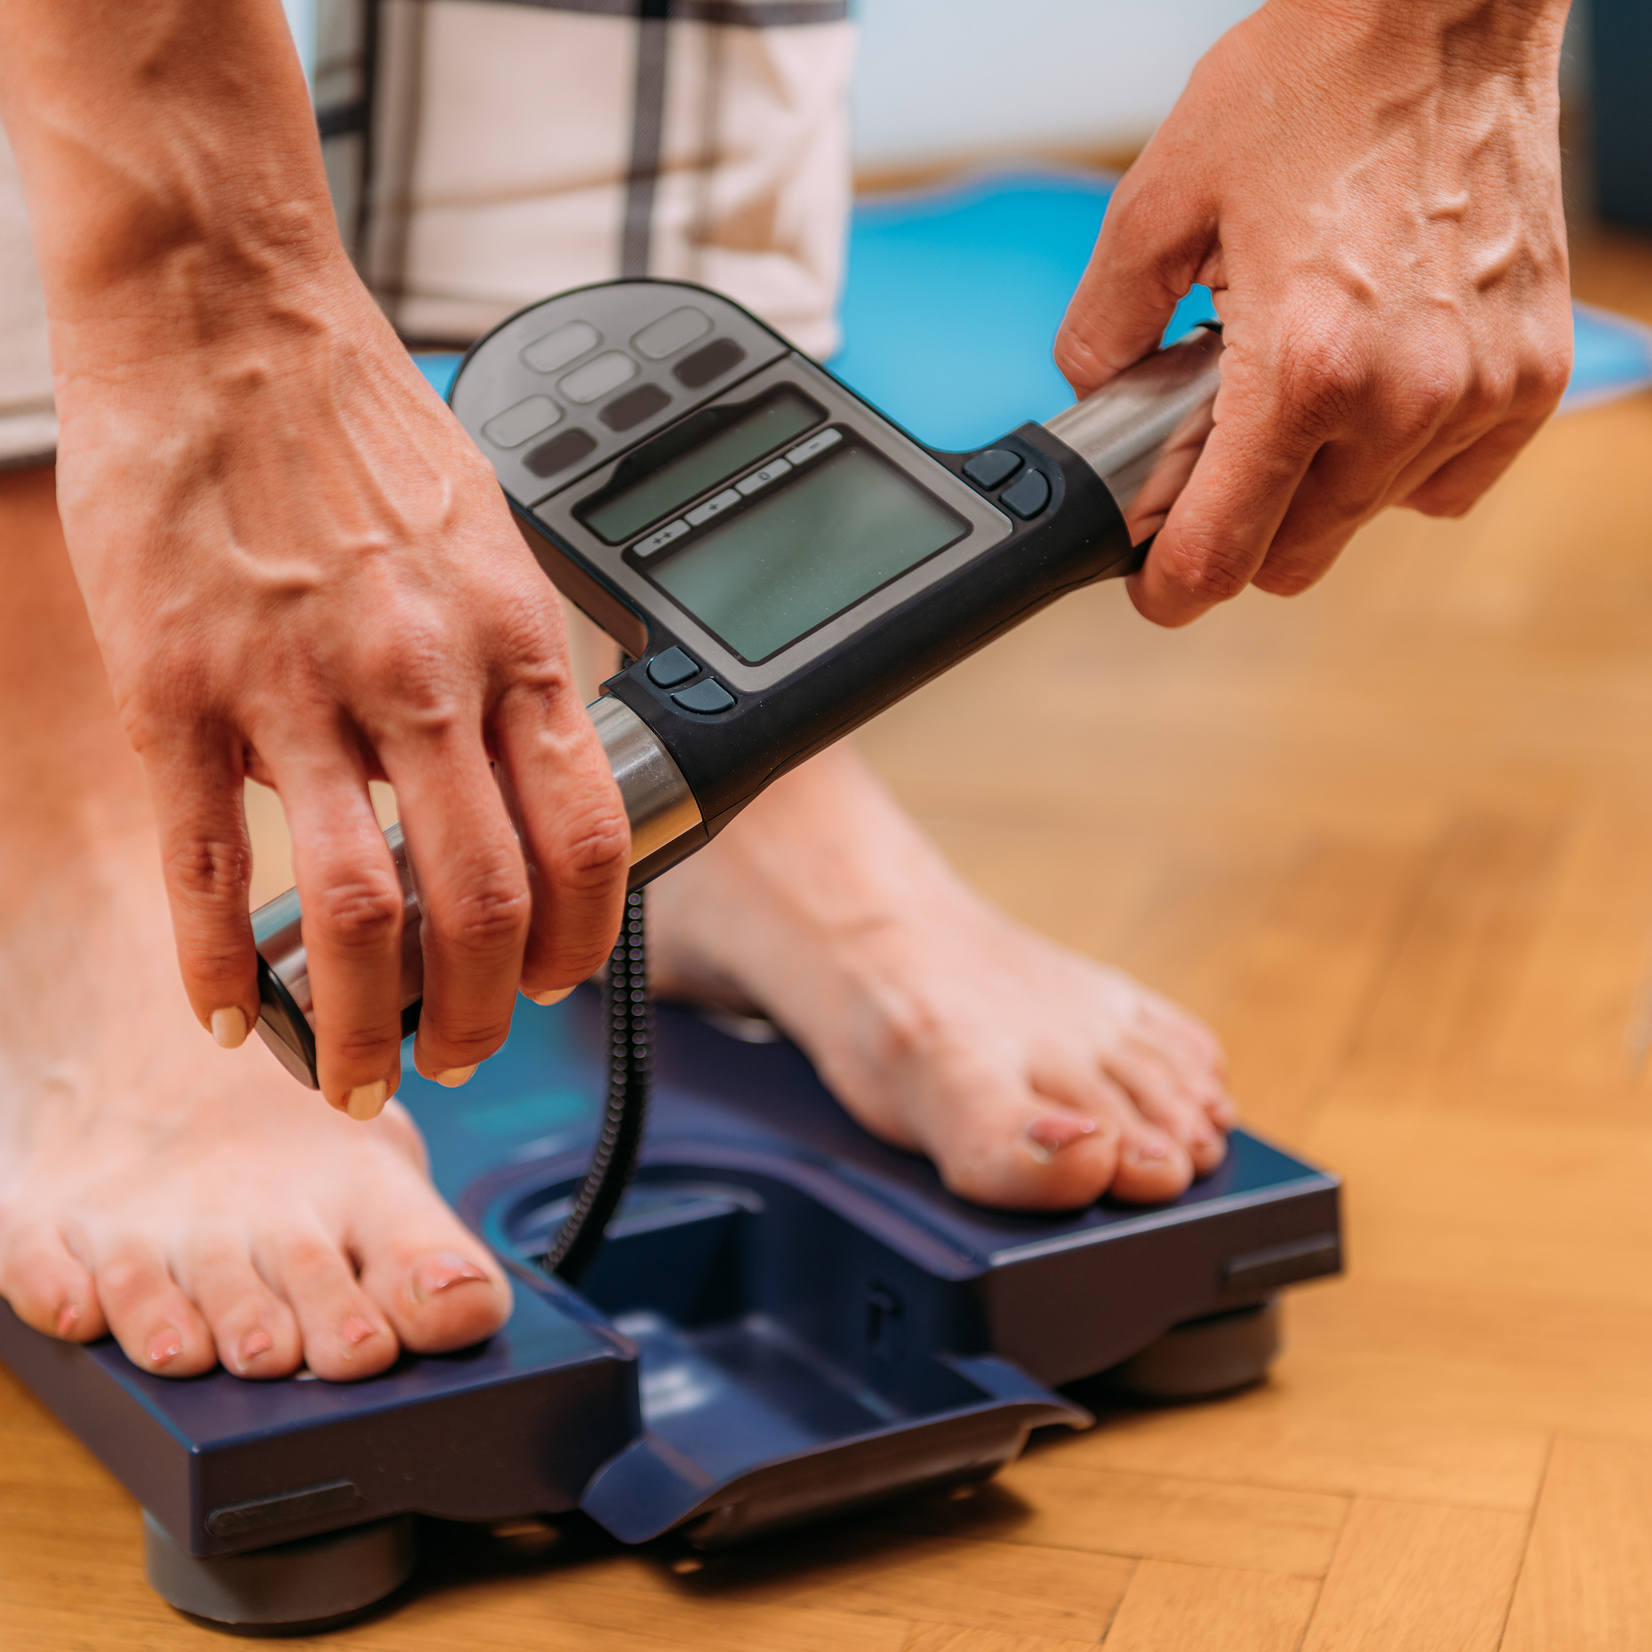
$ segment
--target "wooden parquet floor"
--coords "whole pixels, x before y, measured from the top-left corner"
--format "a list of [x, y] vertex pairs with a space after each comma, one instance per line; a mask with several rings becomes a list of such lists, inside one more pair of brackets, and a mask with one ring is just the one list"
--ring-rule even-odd
[[[1471, 519], [1445, 524], [1394, 514], [1365, 533], [1324, 587], [1289, 604], [1254, 594], [1180, 635], [1150, 630], [1114, 588], [1073, 598], [884, 719], [864, 739], [877, 764], [968, 874], [1008, 907], [1067, 943], [1121, 963], [1208, 1015], [1228, 1041], [1237, 1091], [1252, 1122], [1347, 1176], [1350, 1273], [1290, 1297], [1287, 1352], [1265, 1387], [1213, 1405], [1109, 1414], [1092, 1433], [1041, 1442], [994, 1485], [699, 1562], [669, 1543], [631, 1553], [573, 1525], [537, 1556], [455, 1530], [438, 1539], [417, 1589], [397, 1611], [329, 1638], [360, 1652], [703, 1648], [745, 1652], [1605, 1652], [1652, 1652], [1652, 459], [1652, 395], [1557, 422]], [[11, 1652], [168, 1652], [213, 1638], [162, 1607], [142, 1585], [137, 1509], [94, 1460], [0, 1372], [0, 1646]], [[1581, 249], [1580, 290], [1622, 307], [1652, 312], [1652, 249], [1613, 241]]]

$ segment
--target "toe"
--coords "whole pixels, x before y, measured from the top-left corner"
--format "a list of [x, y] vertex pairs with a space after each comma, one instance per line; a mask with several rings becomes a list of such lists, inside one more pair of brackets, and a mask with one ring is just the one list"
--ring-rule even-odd
[[1139, 1122], [1125, 1127], [1118, 1155], [1117, 1167], [1110, 1191], [1118, 1199], [1132, 1203], [1160, 1203], [1176, 1198], [1190, 1185], [1194, 1175], [1193, 1165], [1186, 1151], [1171, 1136]]
[[255, 1254], [258, 1271], [271, 1281], [295, 1314], [306, 1364], [315, 1375], [330, 1381], [352, 1381], [375, 1375], [393, 1363], [399, 1350], [397, 1340], [379, 1307], [357, 1281], [353, 1267], [340, 1248], [319, 1229], [301, 1228], [263, 1243]]
[[93, 1275], [109, 1328], [129, 1358], [144, 1371], [171, 1377], [199, 1375], [217, 1364], [215, 1343], [206, 1323], [172, 1275], [160, 1250], [148, 1241], [134, 1238], [114, 1242], [106, 1253], [94, 1259]]
[[58, 1231], [44, 1223], [26, 1223], [9, 1233], [0, 1261], [0, 1296], [7, 1300], [20, 1319], [38, 1331], [69, 1341], [86, 1342], [104, 1335], [107, 1327], [92, 1276], [68, 1249]]
[[509, 1318], [512, 1292], [502, 1270], [480, 1241], [469, 1233], [424, 1180], [411, 1170], [405, 1177], [395, 1176], [361, 1212], [355, 1244], [362, 1259], [361, 1284], [384, 1312], [404, 1347], [420, 1353], [445, 1352], [472, 1345], [495, 1333]]
[[1190, 1161], [1195, 1174], [1203, 1176], [1214, 1170], [1227, 1154], [1223, 1131], [1214, 1121], [1200, 1094], [1185, 1082], [1171, 1063], [1152, 1052], [1136, 1051], [1116, 1054], [1105, 1063], [1108, 1076], [1123, 1091], [1131, 1107], [1160, 1133], [1174, 1141]]
[[297, 1323], [291, 1308], [270, 1289], [253, 1265], [244, 1237], [235, 1232], [198, 1230], [190, 1234], [174, 1264], [174, 1273], [208, 1322], [223, 1367], [240, 1377], [252, 1379], [282, 1377], [296, 1370], [304, 1356]]

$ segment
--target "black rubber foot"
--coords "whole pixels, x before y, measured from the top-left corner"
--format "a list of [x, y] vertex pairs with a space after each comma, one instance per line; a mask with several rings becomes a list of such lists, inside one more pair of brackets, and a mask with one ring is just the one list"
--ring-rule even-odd
[[146, 1574], [151, 1587], [172, 1606], [211, 1625], [244, 1634], [289, 1634], [332, 1626], [364, 1612], [400, 1587], [410, 1577], [416, 1559], [413, 1516], [403, 1516], [240, 1554], [203, 1559], [188, 1555], [146, 1511], [144, 1515]]
[[1191, 1321], [1175, 1327], [1163, 1337], [1105, 1374], [1107, 1388], [1133, 1397], [1162, 1400], [1188, 1400], [1209, 1397], [1263, 1381], [1282, 1344], [1278, 1300], [1272, 1299], [1265, 1303]]

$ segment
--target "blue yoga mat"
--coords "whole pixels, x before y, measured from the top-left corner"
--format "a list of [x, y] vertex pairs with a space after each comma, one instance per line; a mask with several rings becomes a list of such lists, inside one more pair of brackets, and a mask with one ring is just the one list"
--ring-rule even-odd
[[[1082, 174], [1012, 173], [987, 176], [944, 189], [864, 201], [855, 207], [843, 308], [844, 344], [830, 367], [870, 401], [931, 446], [970, 449], [1030, 419], [1045, 420], [1072, 399], [1049, 356], [1054, 336], [1096, 237], [1113, 184], [1108, 179]], [[1563, 411], [1652, 386], [1652, 329], [1591, 306], [1574, 305], [1576, 364]], [[1214, 314], [1208, 290], [1196, 287], [1179, 306], [1168, 337]], [[458, 356], [418, 357], [426, 376], [445, 395]]]

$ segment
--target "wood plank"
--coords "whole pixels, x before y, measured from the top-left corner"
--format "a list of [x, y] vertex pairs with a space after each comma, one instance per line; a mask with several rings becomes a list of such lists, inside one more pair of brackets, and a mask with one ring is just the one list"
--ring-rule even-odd
[[1059, 1640], [1035, 1635], [993, 1630], [956, 1628], [934, 1625], [915, 1628], [906, 1644], [903, 1652], [1094, 1652], [1095, 1641]]
[[1636, 1441], [1564, 1437], [1556, 1440], [1501, 1652], [1645, 1652], [1652, 1647], [1652, 1446]]
[[1222, 1652], [1296, 1652], [1318, 1595], [1318, 1585], [1311, 1579], [1265, 1573], [1144, 1561], [1139, 1567], [1105, 1641], [1106, 1652], [1189, 1652], [1193, 1649], [1220, 1648]]
[[965, 1502], [944, 1495], [896, 1508], [883, 1517], [898, 1529], [944, 1536], [965, 1534], [1018, 1544], [1315, 1576], [1327, 1569], [1347, 1505], [1345, 1498], [1158, 1475], [1122, 1473], [1067, 1463], [1059, 1446], [1027, 1456]]
[[1527, 1532], [1526, 1518], [1509, 1513], [1361, 1499], [1354, 1503], [1302, 1647], [1302, 1652], [1497, 1652]]
[[[1112, 1469], [1330, 1493], [1460, 1503], [1527, 1512], [1535, 1504], [1549, 1445], [1549, 1435], [1538, 1429], [1431, 1424], [1386, 1415], [1366, 1416], [1351, 1411], [1346, 1394], [1324, 1395], [1295, 1380], [1289, 1352], [1269, 1384], [1213, 1405], [1101, 1412], [1100, 1426], [1059, 1446], [1063, 1460]], [[1287, 1348], [1294, 1337], [1293, 1314], [1286, 1307]]]

